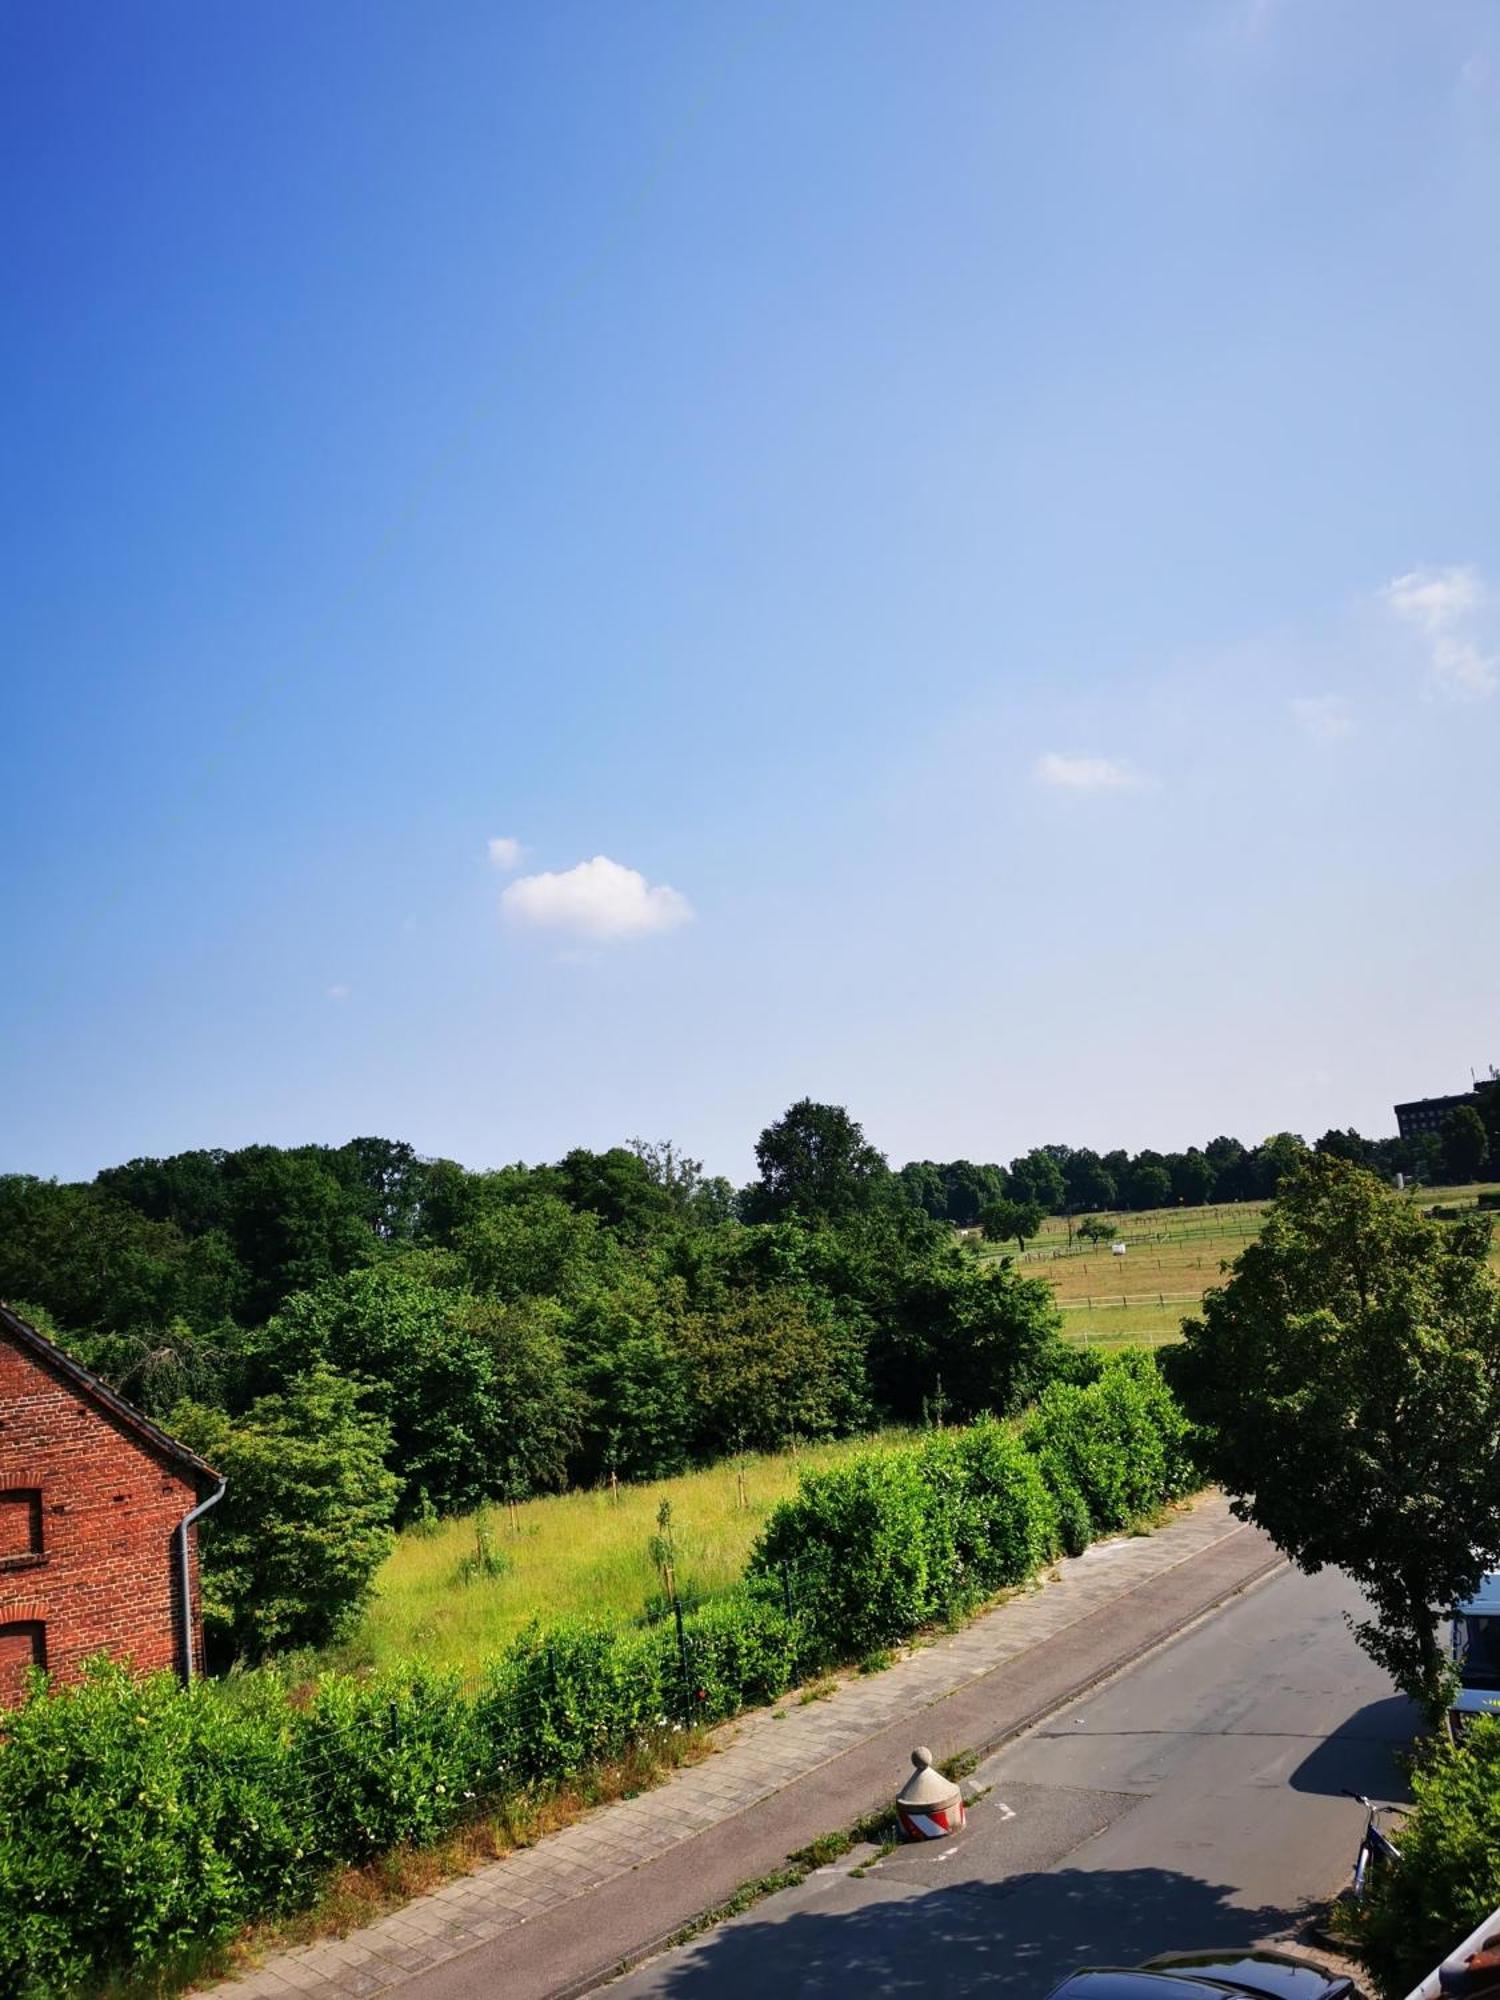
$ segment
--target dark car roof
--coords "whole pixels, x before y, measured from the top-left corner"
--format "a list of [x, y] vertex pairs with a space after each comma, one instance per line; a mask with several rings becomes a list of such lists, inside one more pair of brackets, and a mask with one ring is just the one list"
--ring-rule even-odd
[[1226, 2000], [1234, 1989], [1186, 1974], [1179, 1975], [1136, 1969], [1095, 1969], [1078, 1972], [1053, 1990], [1050, 2000]]
[[1354, 1991], [1348, 1979], [1328, 1976], [1310, 1963], [1277, 1953], [1218, 1952], [1162, 1956], [1143, 1968], [1082, 1970], [1054, 1990], [1050, 2000], [1338, 2000]]

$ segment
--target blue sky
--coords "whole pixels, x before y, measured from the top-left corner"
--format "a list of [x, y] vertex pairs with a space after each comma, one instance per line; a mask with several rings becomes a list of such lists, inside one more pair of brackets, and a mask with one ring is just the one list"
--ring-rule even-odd
[[142, 1152], [382, 1132], [477, 1165], [663, 1135], [741, 1179], [759, 1126], [803, 1093], [846, 1102], [889, 1156], [1006, 1158], [1043, 1140], [1133, 1148], [1344, 1123], [1387, 1132], [1393, 1098], [1455, 1088], [1500, 1053], [1500, 324], [1500, 15], [1482, 0], [1141, 0], [1141, 4], [453, 4], [13, 4], [0, 11], [6, 295], [1, 311], [5, 978], [0, 983], [0, 1166], [73, 1176]]

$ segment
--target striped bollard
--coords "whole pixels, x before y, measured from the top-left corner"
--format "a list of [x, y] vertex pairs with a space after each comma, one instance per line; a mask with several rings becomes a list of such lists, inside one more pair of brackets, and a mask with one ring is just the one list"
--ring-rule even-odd
[[899, 1826], [903, 1840], [914, 1841], [943, 1838], [961, 1829], [965, 1823], [965, 1806], [960, 1788], [934, 1769], [931, 1750], [919, 1745], [912, 1753], [913, 1774], [896, 1799]]

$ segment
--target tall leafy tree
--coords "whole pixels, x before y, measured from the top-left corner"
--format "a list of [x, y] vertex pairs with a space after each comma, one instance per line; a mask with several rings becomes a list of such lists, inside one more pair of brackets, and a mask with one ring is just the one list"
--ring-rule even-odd
[[251, 1393], [281, 1389], [322, 1364], [363, 1385], [368, 1407], [389, 1426], [389, 1467], [403, 1482], [397, 1516], [410, 1519], [427, 1501], [441, 1512], [461, 1511], [488, 1497], [562, 1485], [579, 1418], [562, 1341], [560, 1308], [538, 1301], [500, 1302], [441, 1287], [394, 1265], [349, 1274], [289, 1300], [279, 1315], [245, 1341], [246, 1387]]
[[219, 1657], [257, 1659], [271, 1653], [324, 1644], [345, 1629], [372, 1592], [376, 1571], [392, 1546], [391, 1520], [399, 1483], [384, 1463], [389, 1441], [386, 1424], [362, 1408], [358, 1385], [322, 1366], [291, 1382], [283, 1392], [259, 1399], [238, 1419], [199, 1404], [181, 1403], [170, 1415], [171, 1430], [227, 1478], [225, 1497], [199, 1529], [205, 1633]]
[[1052, 1150], [1038, 1147], [1012, 1162], [1007, 1179], [1005, 1192], [1015, 1201], [1035, 1204], [1046, 1214], [1060, 1213], [1066, 1205], [1066, 1186], [1063, 1172]]
[[1446, 1114], [1440, 1130], [1443, 1176], [1452, 1183], [1465, 1183], [1477, 1178], [1489, 1159], [1490, 1151], [1485, 1125], [1478, 1111], [1471, 1105], [1461, 1105]]
[[806, 1220], [837, 1220], [868, 1211], [888, 1198], [891, 1174], [884, 1156], [867, 1141], [861, 1127], [843, 1107], [803, 1099], [792, 1105], [782, 1118], [763, 1130], [755, 1146], [760, 1178], [747, 1192], [747, 1210], [752, 1220], [772, 1221], [794, 1213]]
[[988, 1203], [982, 1214], [983, 1234], [990, 1241], [1015, 1241], [1018, 1248], [1024, 1250], [1025, 1243], [1037, 1234], [1044, 1218], [1039, 1204], [1002, 1198]]
[[1500, 1546], [1500, 1294], [1485, 1265], [1489, 1230], [1479, 1219], [1446, 1229], [1429, 1221], [1372, 1175], [1334, 1157], [1313, 1155], [1284, 1179], [1258, 1241], [1241, 1253], [1227, 1284], [1206, 1294], [1201, 1317], [1185, 1323], [1179, 1382], [1191, 1413], [1203, 1428], [1208, 1464], [1243, 1517], [1255, 1521], [1306, 1571], [1337, 1564], [1364, 1586], [1376, 1614], [1356, 1629], [1361, 1642], [1407, 1692], [1437, 1710], [1443, 1703], [1448, 1667], [1438, 1631], [1445, 1609], [1470, 1594]]

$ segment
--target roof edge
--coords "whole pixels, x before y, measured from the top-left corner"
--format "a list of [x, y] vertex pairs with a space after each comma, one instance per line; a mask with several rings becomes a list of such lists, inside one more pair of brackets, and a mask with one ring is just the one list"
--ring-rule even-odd
[[198, 1483], [217, 1488], [223, 1477], [197, 1454], [171, 1436], [86, 1367], [0, 1301], [0, 1334], [7, 1334], [76, 1390], [135, 1434], [157, 1454], [187, 1468]]

